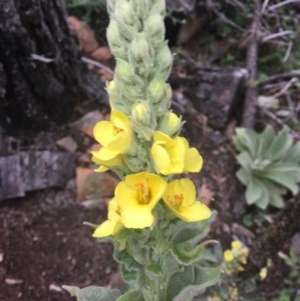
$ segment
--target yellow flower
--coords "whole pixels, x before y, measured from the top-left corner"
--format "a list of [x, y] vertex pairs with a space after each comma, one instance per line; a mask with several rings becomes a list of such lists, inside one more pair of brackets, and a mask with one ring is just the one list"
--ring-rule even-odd
[[163, 195], [163, 199], [166, 205], [176, 216], [185, 221], [190, 222], [194, 222], [203, 220], [208, 219], [211, 215], [211, 210], [204, 204], [196, 200], [196, 190], [194, 185], [191, 180], [187, 179], [178, 179], [180, 180], [175, 180], [169, 183]]
[[184, 165], [184, 172], [199, 172], [201, 169], [203, 164], [203, 160], [198, 151], [195, 147], [191, 148], [190, 149], [188, 141], [185, 138], [181, 137], [183, 138], [179, 137], [183, 140], [185, 146], [185, 150]]
[[224, 256], [224, 260], [228, 262], [231, 262], [234, 258], [234, 256], [231, 250], [226, 250], [223, 255]]
[[260, 279], [263, 280], [267, 277], [267, 269], [268, 268], [264, 267], [260, 270], [259, 275]]
[[93, 154], [98, 152], [92, 152], [92, 156], [91, 160], [95, 163], [101, 166], [94, 171], [99, 172], [104, 172], [111, 168], [112, 167], [122, 166], [122, 162], [121, 155], [119, 155], [114, 158], [110, 160], [102, 160], [98, 158]]
[[97, 141], [103, 146], [99, 151], [93, 151], [92, 154], [94, 162], [102, 164], [110, 167], [113, 161], [118, 155], [126, 153], [130, 147], [132, 143], [133, 137], [132, 132], [130, 128], [130, 121], [126, 115], [121, 112], [117, 111], [112, 111], [111, 116], [111, 121], [101, 121], [96, 124], [94, 128], [94, 136]]
[[143, 228], [151, 226], [154, 222], [154, 218], [152, 211], [155, 206], [161, 198], [165, 189], [167, 184], [166, 181], [161, 178], [157, 175], [145, 172], [138, 173], [126, 176], [125, 180], [119, 183], [116, 188], [115, 197], [121, 212], [121, 223], [127, 228]]
[[231, 245], [232, 249], [234, 249], [238, 250], [242, 249], [243, 246], [241, 242], [237, 240], [233, 241], [232, 241]]
[[151, 154], [156, 170], [162, 174], [167, 175], [185, 172], [198, 172], [202, 167], [203, 162], [201, 157], [198, 152], [195, 148], [189, 148], [189, 145], [186, 139], [182, 137], [177, 137], [173, 139], [161, 132], [158, 131], [154, 133], [153, 138], [154, 142], [151, 148]]
[[115, 234], [124, 226], [121, 222], [121, 218], [118, 205], [114, 197], [109, 203], [108, 206], [108, 219], [97, 227], [92, 236], [98, 238], [110, 236]]

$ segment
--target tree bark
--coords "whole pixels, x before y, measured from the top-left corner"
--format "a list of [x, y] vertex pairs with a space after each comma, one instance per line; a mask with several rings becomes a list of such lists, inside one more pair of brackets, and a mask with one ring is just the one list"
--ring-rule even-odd
[[102, 93], [99, 81], [92, 80], [81, 60], [77, 39], [72, 33], [66, 20], [66, 13], [63, 0], [0, 0], [0, 125], [5, 126], [13, 125], [17, 127], [28, 128], [38, 128], [44, 126], [51, 120], [60, 123], [66, 122], [72, 110], [77, 102], [84, 97], [99, 97]]

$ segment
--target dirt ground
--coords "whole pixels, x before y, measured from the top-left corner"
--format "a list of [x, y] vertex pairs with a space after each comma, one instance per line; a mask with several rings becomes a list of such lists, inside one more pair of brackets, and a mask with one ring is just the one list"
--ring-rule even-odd
[[[61, 288], [62, 284], [84, 287], [91, 285], [108, 285], [118, 268], [112, 257], [113, 250], [111, 244], [98, 243], [91, 235], [93, 230], [82, 222], [101, 223], [106, 217], [105, 200], [99, 199], [100, 206], [93, 208], [85, 208], [78, 200], [74, 177], [64, 189], [49, 189], [29, 193], [23, 198], [0, 201], [0, 301], [24, 300], [29, 301], [67, 301], [76, 300]], [[254, 227], [247, 228], [242, 222], [243, 217], [247, 214], [255, 213], [255, 208], [246, 206], [244, 195], [244, 187], [236, 180], [235, 173], [238, 167], [235, 158], [235, 152], [231, 142], [231, 138], [236, 124], [235, 118], [228, 122], [223, 131], [217, 131], [207, 125], [207, 118], [187, 99], [185, 103], [177, 104], [175, 99], [174, 110], [186, 121], [182, 134], [189, 140], [191, 145], [198, 148], [204, 160], [204, 166], [201, 173], [189, 175], [193, 180], [198, 190], [198, 196], [212, 208], [218, 211], [218, 216], [211, 229], [210, 237], [219, 240], [224, 248], [228, 248], [232, 239], [238, 239], [249, 246], [264, 226], [268, 224], [268, 219], [262, 222], [254, 220]], [[278, 259], [271, 271], [270, 275], [260, 288], [267, 295], [272, 295], [276, 289], [280, 288], [287, 271], [282, 261]], [[276, 210], [271, 210], [268, 215], [276, 214]]]
[[10, 200], [0, 205], [0, 252], [1, 256], [0, 269], [0, 301], [27, 300], [41, 300], [45, 301], [74, 300], [61, 288], [61, 284], [76, 285], [83, 287], [91, 285], [105, 285], [109, 282], [111, 273], [117, 269], [112, 259], [112, 246], [108, 244], [99, 244], [91, 236], [91, 228], [83, 225], [83, 221], [100, 222], [104, 219], [104, 213], [97, 209], [86, 209], [77, 203], [74, 189], [61, 191], [48, 190], [32, 193], [21, 199]]

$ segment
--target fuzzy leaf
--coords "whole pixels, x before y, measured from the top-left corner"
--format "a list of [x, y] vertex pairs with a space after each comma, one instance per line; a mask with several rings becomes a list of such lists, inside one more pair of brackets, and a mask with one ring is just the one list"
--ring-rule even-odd
[[185, 243], [189, 242], [192, 243], [196, 243], [206, 236], [209, 231], [212, 218], [211, 219], [198, 222], [188, 223], [179, 220], [174, 228], [172, 228], [172, 233], [170, 233], [170, 241], [175, 244]]
[[144, 299], [141, 292], [138, 290], [130, 290], [118, 298], [116, 301], [144, 301]]
[[189, 265], [203, 258], [205, 247], [209, 244], [213, 243], [217, 243], [217, 241], [209, 240], [200, 244], [195, 247], [188, 249], [187, 250], [186, 244], [177, 245], [172, 249], [172, 253], [180, 264], [187, 265]]
[[156, 279], [162, 275], [162, 270], [160, 265], [156, 264], [152, 264], [146, 267], [145, 268], [145, 272], [147, 276], [151, 279], [155, 280]]
[[77, 297], [77, 301], [115, 301], [120, 295], [120, 291], [116, 289], [112, 290], [102, 287], [95, 286], [91, 286], [84, 288], [81, 289], [77, 287], [73, 286], [63, 286], [63, 288], [70, 292], [71, 295]]
[[[208, 287], [216, 284], [219, 278], [220, 273], [221, 269], [221, 265], [215, 267], [196, 267], [193, 274], [194, 281], [190, 281], [185, 284], [187, 285], [180, 285], [181, 283], [176, 286], [176, 290], [173, 290], [169, 296], [168, 300], [179, 301], [192, 301], [196, 297], [203, 294]], [[182, 288], [179, 292], [178, 289], [180, 287]], [[176, 283], [175, 279], [172, 280]], [[186, 279], [182, 277], [181, 279]], [[170, 289], [168, 292], [170, 293]]]

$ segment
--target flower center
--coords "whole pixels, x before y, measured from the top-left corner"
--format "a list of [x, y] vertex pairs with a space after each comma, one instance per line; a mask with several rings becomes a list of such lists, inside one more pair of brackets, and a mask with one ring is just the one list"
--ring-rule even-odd
[[178, 210], [180, 208], [183, 201], [184, 197], [182, 193], [177, 193], [179, 194], [175, 194], [167, 197], [167, 200], [170, 205], [175, 209]]
[[113, 133], [115, 136], [121, 132], [123, 131], [123, 130], [115, 126], [113, 126]]
[[148, 186], [143, 183], [138, 183], [134, 185], [136, 186], [138, 202], [141, 204], [148, 204], [150, 201], [151, 195], [150, 197], [150, 192], [148, 188]]

